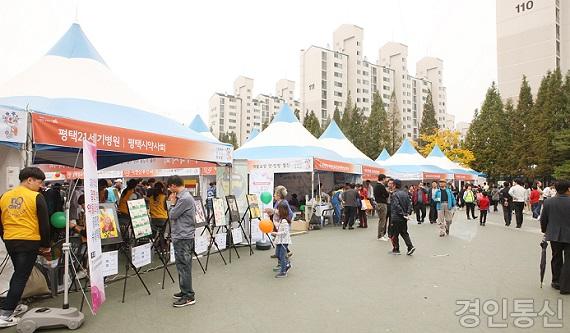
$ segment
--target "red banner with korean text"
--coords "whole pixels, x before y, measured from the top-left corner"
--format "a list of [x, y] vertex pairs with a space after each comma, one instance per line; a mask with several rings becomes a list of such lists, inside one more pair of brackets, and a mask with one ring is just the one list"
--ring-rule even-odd
[[423, 173], [423, 180], [446, 180], [448, 174], [442, 173], [424, 172]]
[[42, 114], [32, 113], [33, 140], [35, 144], [43, 144], [64, 147], [81, 148], [84, 139], [92, 142], [96, 142], [97, 150], [170, 157], [228, 163], [232, 163], [232, 146], [210, 142], [189, 140], [184, 138], [169, 136], [99, 124]]
[[385, 173], [385, 169], [378, 167], [367, 166], [363, 165], [362, 168], [362, 179], [364, 180], [377, 181], [378, 179], [378, 175], [381, 174]]
[[351, 163], [341, 162], [315, 158], [314, 161], [314, 168], [315, 170], [335, 172], [343, 173], [356, 174], [361, 174], [360, 166], [355, 165]]

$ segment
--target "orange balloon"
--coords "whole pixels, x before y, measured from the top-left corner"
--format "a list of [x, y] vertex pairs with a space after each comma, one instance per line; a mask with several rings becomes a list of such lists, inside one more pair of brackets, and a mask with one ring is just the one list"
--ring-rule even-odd
[[273, 222], [267, 219], [265, 219], [260, 221], [259, 226], [260, 230], [264, 233], [269, 233], [273, 231], [274, 229]]

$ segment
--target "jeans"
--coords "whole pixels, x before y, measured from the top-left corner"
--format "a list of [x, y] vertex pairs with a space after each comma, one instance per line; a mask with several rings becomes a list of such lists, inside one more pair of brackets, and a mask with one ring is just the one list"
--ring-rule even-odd
[[379, 216], [378, 228], [378, 232], [377, 236], [378, 238], [382, 238], [386, 233], [387, 212], [387, 204], [385, 203], [378, 203], [376, 209], [377, 207], [378, 218]]
[[335, 225], [336, 225], [340, 224], [341, 212], [341, 205], [339, 204], [335, 204], [334, 206], [333, 204], [334, 211], [333, 220]]
[[504, 217], [505, 225], [508, 226], [511, 224], [512, 218], [512, 214], [513, 208], [511, 205], [505, 206], [504, 205], [502, 206]]
[[438, 217], [437, 206], [435, 202], [433, 202], [431, 203], [430, 204], [429, 219], [430, 223], [434, 223], [436, 222]]
[[188, 299], [194, 299], [195, 294], [192, 288], [192, 260], [194, 249], [194, 239], [177, 239], [173, 241], [175, 256], [175, 260], [176, 266], [179, 276], [179, 282], [180, 290], [184, 297]]
[[481, 210], [480, 213], [480, 224], [484, 224], [483, 225], [486, 223], [487, 215], [487, 210]]
[[289, 262], [287, 256], [288, 248], [288, 244], [276, 244], [276, 254], [278, 258], [280, 267], [280, 273], [286, 273]]
[[16, 307], [19, 303], [27, 282], [35, 263], [37, 256], [37, 251], [21, 252], [16, 252], [8, 251], [13, 264], [14, 272], [11, 278], [8, 293], [2, 309], [6, 311], [13, 312]]
[[522, 226], [523, 220], [523, 212], [525, 203], [523, 202], [513, 202], [516, 220], [516, 226], [520, 228]]
[[540, 209], [541, 207], [539, 202], [531, 204], [531, 209], [533, 218], [538, 218], [538, 217], [540, 214]]

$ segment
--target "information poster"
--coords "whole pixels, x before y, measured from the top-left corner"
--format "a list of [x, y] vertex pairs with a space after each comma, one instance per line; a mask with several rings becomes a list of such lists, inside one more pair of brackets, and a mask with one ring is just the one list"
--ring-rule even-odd
[[146, 205], [144, 199], [133, 200], [127, 201], [131, 218], [133, 230], [136, 239], [147, 236], [151, 235], [152, 233], [151, 227]]
[[199, 236], [195, 237], [195, 250], [196, 254], [201, 254], [207, 251], [209, 245], [209, 241], [208, 237], [204, 236]]
[[252, 243], [259, 241], [263, 238], [263, 234], [259, 228], [259, 220], [251, 220], [251, 238]]
[[133, 265], [137, 268], [147, 265], [151, 263], [151, 242], [146, 244], [141, 245], [131, 248], [131, 259], [133, 263]]
[[212, 200], [213, 202], [214, 218], [215, 226], [224, 226], [228, 223], [226, 221], [224, 208], [223, 199], [219, 198], [215, 198]]
[[243, 236], [240, 228], [236, 228], [231, 230], [232, 234], [233, 244], [238, 244], [242, 242], [243, 240]]
[[226, 248], [227, 234], [225, 233], [219, 233], [215, 235], [215, 242], [220, 250], [222, 250]]
[[85, 223], [86, 227], [90, 278], [92, 306], [92, 311], [94, 315], [105, 300], [102, 250], [101, 247], [101, 237], [99, 219], [99, 197], [98, 186], [97, 163], [97, 152], [95, 144], [83, 139], [83, 156], [84, 178], [85, 216]]
[[111, 251], [102, 253], [103, 269], [103, 276], [109, 276], [118, 274], [118, 251]]
[[248, 194], [247, 197], [248, 204], [250, 209], [250, 213], [251, 219], [260, 219], [262, 215], [260, 210], [258, 198], [256, 194]]

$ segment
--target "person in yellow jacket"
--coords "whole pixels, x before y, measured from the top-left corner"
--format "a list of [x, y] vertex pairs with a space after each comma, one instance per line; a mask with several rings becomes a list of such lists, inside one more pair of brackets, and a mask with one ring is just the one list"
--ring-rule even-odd
[[15, 188], [4, 193], [0, 198], [0, 233], [13, 264], [14, 272], [10, 281], [10, 287], [5, 301], [0, 310], [0, 327], [16, 326], [19, 318], [15, 316], [22, 311], [22, 305], [18, 306], [24, 289], [35, 263], [38, 254], [46, 255], [50, 253], [50, 228], [47, 204], [43, 196], [39, 192], [46, 175], [37, 167], [26, 167], [19, 172], [20, 185]]
[[157, 233], [163, 234], [166, 226], [166, 222], [168, 218], [167, 205], [166, 203], [167, 199], [165, 187], [162, 182], [155, 182], [153, 189], [149, 191], [149, 206], [151, 221], [151, 225], [154, 239]]

